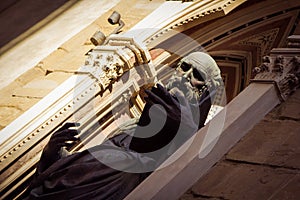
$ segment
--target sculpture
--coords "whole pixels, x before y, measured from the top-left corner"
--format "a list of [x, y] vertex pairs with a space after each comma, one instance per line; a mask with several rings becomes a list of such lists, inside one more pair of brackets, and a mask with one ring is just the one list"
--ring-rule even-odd
[[[145, 97], [146, 104], [138, 123], [136, 127], [125, 131], [92, 148], [66, 156], [62, 156], [61, 151], [61, 147], [69, 145], [78, 140], [77, 136], [78, 130], [71, 128], [77, 125], [76, 123], [67, 123], [63, 127], [53, 134], [49, 142], [44, 149], [42, 156], [37, 168], [36, 174], [28, 190], [28, 199], [51, 199], [55, 198], [76, 199], [90, 198], [105, 199], [122, 199], [151, 173], [151, 169], [155, 169], [163, 162], [184, 142], [203, 126], [209, 110], [215, 91], [221, 82], [220, 71], [214, 61], [209, 55], [199, 52], [195, 52], [185, 57], [179, 62], [178, 67], [169, 84], [165, 87], [158, 84], [150, 90], [146, 90], [147, 97]], [[155, 123], [165, 119], [163, 126], [158, 132], [152, 133], [153, 129], [149, 128], [149, 123]], [[167, 146], [165, 154], [151, 153]], [[180, 127], [184, 132], [179, 131]], [[194, 111], [198, 109], [199, 113]]]

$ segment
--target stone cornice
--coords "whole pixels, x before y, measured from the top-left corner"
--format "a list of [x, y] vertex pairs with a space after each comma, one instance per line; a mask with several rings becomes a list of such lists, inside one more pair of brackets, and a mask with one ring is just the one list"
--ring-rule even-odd
[[[145, 43], [149, 45], [159, 37], [163, 36], [166, 33], [173, 30], [181, 32], [181, 26], [188, 26], [189, 23], [198, 20], [202, 23], [221, 17], [226, 15], [236, 8], [248, 0], [204, 0], [202, 1], [194, 2], [193, 4], [185, 9], [175, 16], [173, 16], [174, 20], [169, 23], [162, 28], [157, 33], [152, 35], [151, 37], [147, 39]], [[182, 28], [187, 30], [187, 27]]]

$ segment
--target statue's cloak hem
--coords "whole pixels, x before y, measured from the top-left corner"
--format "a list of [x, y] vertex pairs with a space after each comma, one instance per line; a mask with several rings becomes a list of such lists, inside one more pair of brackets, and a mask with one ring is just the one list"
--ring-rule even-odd
[[[144, 170], [138, 167], [148, 166], [156, 163], [150, 158], [143, 157], [139, 154], [123, 147], [117, 146], [115, 142], [109, 140], [104, 143], [87, 150], [75, 153], [66, 157], [60, 159], [43, 172], [38, 172], [31, 184], [30, 189], [30, 194], [28, 199], [41, 199], [45, 200], [50, 199], [122, 199], [129, 193], [151, 173], [147, 172], [141, 172]], [[107, 155], [107, 150], [112, 150], [110, 154], [110, 158], [103, 157]], [[134, 169], [141, 171], [138, 173], [133, 173]], [[121, 135], [119, 136], [127, 138], [127, 135]], [[120, 169], [113, 169], [114, 166]], [[108, 162], [105, 164], [101, 161]]]

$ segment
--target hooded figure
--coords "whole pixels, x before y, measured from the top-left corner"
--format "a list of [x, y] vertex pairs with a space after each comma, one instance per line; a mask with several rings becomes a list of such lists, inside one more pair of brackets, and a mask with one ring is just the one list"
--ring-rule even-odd
[[[78, 140], [76, 135], [80, 132], [71, 128], [77, 125], [75, 123], [68, 123], [59, 130], [53, 134], [48, 143], [44, 149], [34, 177], [27, 191], [27, 199], [106, 199], [123, 199], [154, 170], [163, 162], [184, 142], [203, 126], [211, 105], [211, 99], [212, 95], [221, 82], [220, 72], [214, 60], [208, 55], [204, 53], [196, 52], [183, 58], [178, 65], [178, 69], [166, 87], [159, 84], [146, 92], [147, 96], [145, 99], [146, 103], [140, 119], [134, 128], [125, 130], [119, 134], [92, 148], [63, 157], [60, 152], [62, 147], [67, 146]], [[161, 128], [157, 130], [152, 129], [158, 124], [164, 122]], [[149, 126], [150, 123], [155, 126]]]
[[[203, 127], [218, 89], [223, 84], [219, 68], [213, 58], [206, 53], [200, 52], [193, 52], [180, 60], [174, 73], [165, 88], [159, 85], [146, 94], [151, 98], [146, 100], [146, 104], [133, 137], [130, 148], [138, 152], [146, 153], [147, 152], [156, 152], [146, 155], [154, 159], [159, 163], [161, 163], [198, 130]], [[153, 135], [153, 129], [143, 127], [152, 127], [148, 124], [155, 124], [155, 119], [157, 119], [157, 124], [164, 119], [166, 114], [166, 122], [160, 131]], [[159, 108], [153, 109], [154, 104], [160, 105], [165, 109], [166, 113], [160, 112]]]

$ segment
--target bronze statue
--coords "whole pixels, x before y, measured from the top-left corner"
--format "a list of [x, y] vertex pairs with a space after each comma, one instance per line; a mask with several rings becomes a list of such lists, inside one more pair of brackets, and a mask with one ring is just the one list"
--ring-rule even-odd
[[[79, 124], [73, 123], [67, 123], [61, 129], [54, 133], [45, 148], [38, 164], [36, 173], [28, 190], [28, 199], [123, 199], [154, 170], [159, 166], [181, 145], [199, 129], [204, 126], [216, 90], [220, 85], [222, 80], [220, 75], [220, 71], [212, 58], [207, 54], [199, 52], [194, 52], [182, 59], [178, 64], [178, 68], [166, 87], [159, 84], [146, 91], [145, 106], [141, 116], [135, 128], [127, 130], [92, 148], [63, 157], [60, 152], [62, 147], [70, 145], [78, 140], [79, 130], [71, 129]], [[155, 125], [164, 121], [162, 128], [156, 132], [150, 124]]]

